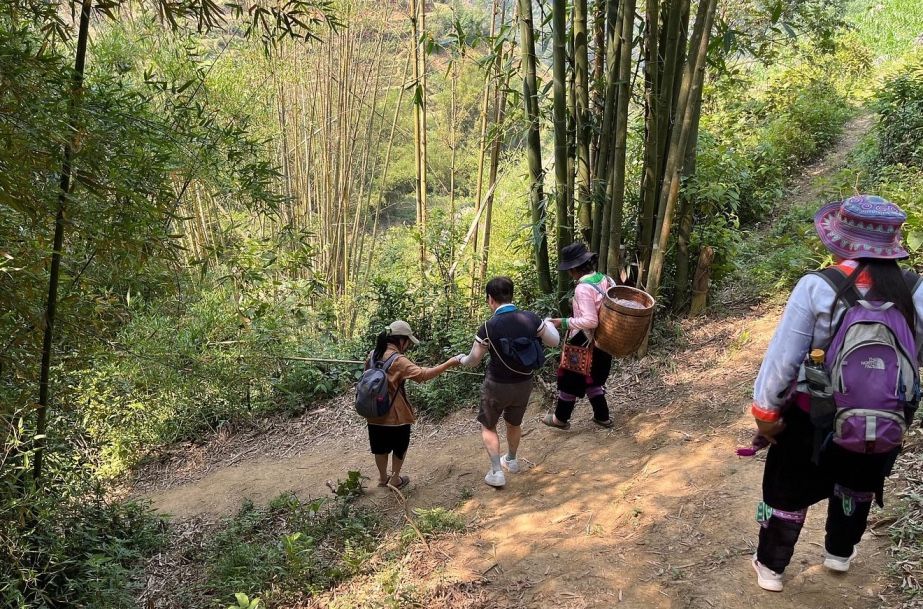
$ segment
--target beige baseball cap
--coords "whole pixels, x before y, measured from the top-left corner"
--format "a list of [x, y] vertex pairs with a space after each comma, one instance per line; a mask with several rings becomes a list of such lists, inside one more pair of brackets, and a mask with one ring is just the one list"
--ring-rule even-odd
[[420, 341], [413, 334], [413, 332], [410, 326], [406, 321], [400, 320], [396, 320], [387, 327], [387, 329], [390, 335], [395, 336], [405, 336], [409, 338], [414, 345], [418, 345]]

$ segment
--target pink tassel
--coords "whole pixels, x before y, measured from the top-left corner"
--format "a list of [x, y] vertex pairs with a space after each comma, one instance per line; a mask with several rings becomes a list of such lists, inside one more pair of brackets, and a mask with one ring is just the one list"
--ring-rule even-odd
[[755, 434], [752, 439], [750, 446], [742, 447], [738, 447], [735, 454], [739, 457], [751, 457], [757, 454], [761, 450], [769, 446], [769, 441], [763, 436], [759, 434]]

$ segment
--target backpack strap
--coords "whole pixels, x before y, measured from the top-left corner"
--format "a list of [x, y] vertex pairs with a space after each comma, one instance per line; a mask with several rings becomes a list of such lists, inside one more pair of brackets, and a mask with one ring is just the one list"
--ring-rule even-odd
[[832, 266], [812, 273], [824, 279], [846, 304], [848, 308], [852, 307], [861, 299], [861, 295], [853, 284], [849, 290], [841, 293], [847, 285], [849, 277], [843, 270], [834, 266]]
[[494, 345], [491, 339], [490, 340], [488, 325], [491, 320], [489, 319], [484, 323], [485, 333], [490, 347], [493, 347], [493, 354], [509, 371], [519, 375], [531, 377], [533, 372], [523, 372], [515, 369], [508, 364], [503, 358], [500, 353], [499, 345]]
[[[394, 362], [394, 361], [402, 355], [399, 353], [394, 353], [388, 359], [381, 363], [381, 368], [386, 374]], [[376, 361], [376, 365], [380, 364]]]
[[919, 275], [915, 272], [911, 270], [904, 270], [903, 273], [904, 278], [912, 296], [916, 293], [923, 281], [923, 276]]
[[[371, 366], [378, 369], [381, 369], [383, 373], [387, 376], [389, 369], [393, 364], [402, 354], [397, 352], [393, 354], [383, 362], [374, 360], [374, 349], [370, 354], [370, 358]], [[402, 380], [395, 394], [395, 397], [399, 391], [399, 393], [403, 393], [406, 398], [405, 380]]]

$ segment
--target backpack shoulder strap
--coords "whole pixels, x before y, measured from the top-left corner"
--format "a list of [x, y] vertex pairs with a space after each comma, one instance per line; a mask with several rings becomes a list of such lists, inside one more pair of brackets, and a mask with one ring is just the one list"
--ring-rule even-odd
[[391, 366], [401, 355], [400, 353], [394, 353], [386, 360], [382, 364], [382, 370], [387, 373], [387, 372]]
[[919, 275], [915, 272], [911, 270], [904, 270], [903, 273], [904, 278], [912, 296], [913, 296], [923, 282], [923, 276]]
[[493, 349], [492, 357], [495, 356], [505, 368], [514, 373], [525, 376], [532, 376], [532, 372], [523, 372], [515, 369], [506, 362], [500, 353], [499, 345], [494, 345], [490, 338], [488, 326], [489, 326], [490, 318], [484, 325], [488, 343]]
[[[848, 276], [840, 269], [836, 267], [829, 267], [812, 273], [822, 278], [829, 284], [836, 294], [840, 294], [843, 289], [847, 286]], [[852, 288], [842, 293], [841, 298], [846, 304], [848, 308], [854, 306], [861, 298], [861, 296], [853, 284]]]

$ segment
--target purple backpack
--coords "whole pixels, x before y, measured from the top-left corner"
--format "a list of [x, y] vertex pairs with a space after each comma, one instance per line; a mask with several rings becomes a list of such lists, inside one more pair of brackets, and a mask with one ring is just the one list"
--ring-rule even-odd
[[[844, 295], [848, 308], [842, 317], [826, 353], [825, 364], [831, 383], [836, 410], [833, 422], [833, 442], [851, 452], [866, 454], [887, 453], [901, 446], [908, 424], [906, 413], [919, 399], [919, 379], [915, 338], [903, 314], [890, 302], [871, 302], [861, 299], [854, 289]], [[845, 275], [833, 268], [838, 277], [834, 278], [830, 270], [821, 273], [837, 290], [845, 284]], [[907, 279], [912, 291], [920, 284], [920, 277], [907, 275]]]

